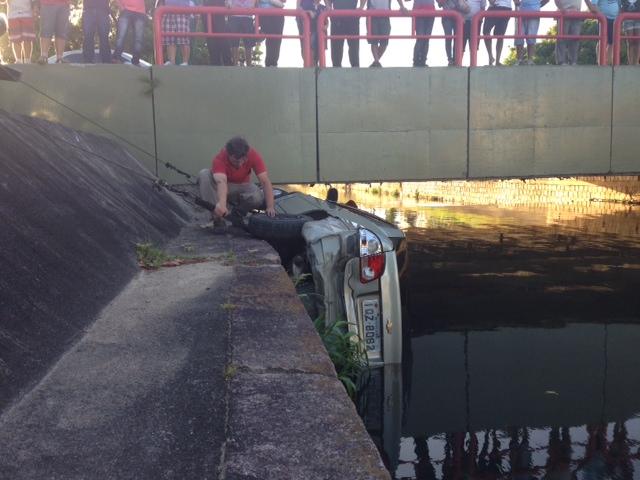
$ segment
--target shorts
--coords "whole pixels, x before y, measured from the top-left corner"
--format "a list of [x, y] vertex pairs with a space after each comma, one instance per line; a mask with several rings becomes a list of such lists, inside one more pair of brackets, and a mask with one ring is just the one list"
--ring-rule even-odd
[[631, 35], [640, 35], [640, 20], [625, 20], [623, 23], [623, 30], [624, 34]]
[[[163, 32], [176, 33], [183, 33], [190, 32], [190, 15], [186, 14], [168, 14], [163, 17], [162, 26]], [[163, 36], [163, 45], [189, 45], [190, 41], [189, 37], [167, 36]]]
[[[506, 32], [508, 23], [511, 18], [499, 18], [485, 17], [482, 31], [483, 35], [490, 35], [493, 29], [493, 35], [504, 35]], [[493, 7], [489, 7], [486, 11], [511, 11], [511, 7], [504, 7], [497, 6]]]
[[[371, 17], [371, 29], [368, 35], [389, 35], [391, 30], [390, 19], [389, 17]], [[369, 44], [374, 45], [384, 46], [388, 45], [388, 39], [369, 39], [368, 42]]]
[[[522, 18], [522, 27], [523, 32], [518, 32], [518, 34], [533, 35], [537, 35], [539, 27], [540, 19], [538, 18]], [[519, 46], [524, 46], [524, 38], [516, 38], [514, 41], [514, 45]], [[532, 45], [536, 44], [536, 38], [527, 38], [526, 41], [527, 45]], [[516, 23], [516, 31], [518, 29]]]
[[41, 33], [41, 37], [48, 38], [55, 36], [55, 38], [66, 39], [67, 35], [69, 20], [69, 15], [70, 9], [68, 4], [63, 5], [42, 5], [40, 11]]
[[18, 18], [10, 18], [8, 21], [8, 37], [10, 41], [15, 42], [33, 40], [36, 38], [35, 31], [35, 22], [33, 17], [20, 17]]
[[[233, 33], [248, 33], [252, 34], [255, 33], [253, 18], [246, 16], [229, 16], [227, 27], [228, 25], [227, 31]], [[242, 38], [245, 48], [251, 49], [256, 43], [256, 39], [252, 38]], [[240, 38], [231, 38], [229, 41], [230, 46], [235, 48], [239, 46]]]

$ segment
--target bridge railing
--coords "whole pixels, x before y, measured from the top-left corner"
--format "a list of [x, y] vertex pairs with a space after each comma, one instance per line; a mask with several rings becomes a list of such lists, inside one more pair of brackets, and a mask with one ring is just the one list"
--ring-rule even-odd
[[[450, 10], [414, 10], [410, 11], [392, 10], [379, 10], [342, 9], [338, 10], [326, 10], [318, 16], [318, 23], [319, 67], [326, 67], [326, 58], [324, 46], [327, 40], [337, 39], [363, 39], [367, 40], [374, 39], [386, 40], [391, 39], [451, 39], [454, 43], [454, 60], [456, 65], [461, 66], [463, 52], [462, 47], [463, 29], [464, 19], [460, 13]], [[382, 35], [359, 34], [355, 35], [339, 35], [327, 34], [323, 27], [329, 18], [359, 18], [363, 17], [367, 19], [367, 32], [371, 32], [371, 18], [407, 17], [412, 19], [411, 34], [405, 35], [394, 34]], [[415, 30], [415, 18], [452, 18], [455, 22], [455, 33], [451, 35], [416, 35]]]
[[621, 48], [622, 40], [635, 40], [640, 41], [640, 35], [631, 35], [623, 34], [622, 29], [625, 20], [631, 20], [640, 21], [640, 13], [621, 12], [616, 19], [614, 23], [613, 48], [613, 61], [614, 65], [620, 65]]
[[[313, 66], [311, 47], [311, 26], [309, 17], [306, 11], [302, 10], [271, 8], [250, 8], [252, 9], [217, 7], [185, 7], [163, 6], [156, 9], [154, 17], [154, 44], [156, 64], [162, 65], [164, 63], [163, 38], [170, 37], [221, 38], [232, 39], [251, 38], [260, 41], [266, 38], [289, 39], [300, 39], [302, 43], [302, 53], [305, 68]], [[162, 28], [164, 15], [177, 14], [203, 15], [205, 19], [205, 30], [190, 32], [165, 32]], [[267, 17], [294, 17], [302, 22], [302, 33], [297, 35], [260, 33], [260, 18]], [[255, 16], [254, 33], [218, 32], [214, 30], [214, 23], [213, 18], [217, 15], [223, 16], [242, 15]]]
[[[606, 17], [600, 13], [584, 12], [534, 11], [492, 11], [480, 11], [471, 19], [470, 44], [470, 66], [477, 66], [477, 47], [481, 39], [528, 39], [532, 38], [539, 39], [572, 40], [598, 40], [602, 46], [607, 46], [607, 24]], [[515, 18], [517, 22], [515, 33], [511, 35], [488, 35], [480, 34], [480, 22], [486, 18]], [[558, 20], [558, 31], [557, 35], [542, 34], [530, 35], [517, 32], [523, 32], [523, 20], [530, 18], [536, 19], [545, 18], [552, 18]], [[565, 20], [578, 20], [597, 19], [600, 29], [598, 35], [571, 35], [563, 34]], [[599, 65], [607, 65], [606, 48], [600, 48], [599, 55]]]

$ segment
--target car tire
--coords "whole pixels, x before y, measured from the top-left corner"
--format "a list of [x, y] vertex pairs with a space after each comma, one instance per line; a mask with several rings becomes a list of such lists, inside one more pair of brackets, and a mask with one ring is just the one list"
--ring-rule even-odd
[[306, 222], [313, 220], [311, 217], [304, 215], [299, 215], [279, 214], [273, 218], [263, 213], [258, 213], [250, 216], [248, 220], [247, 229], [249, 233], [258, 238], [265, 240], [288, 240], [300, 238], [302, 227]]

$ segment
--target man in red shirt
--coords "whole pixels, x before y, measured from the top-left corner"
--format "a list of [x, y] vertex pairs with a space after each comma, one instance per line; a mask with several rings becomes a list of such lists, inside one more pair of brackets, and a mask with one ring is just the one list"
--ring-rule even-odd
[[[265, 164], [261, 156], [255, 149], [251, 148], [245, 139], [241, 137], [233, 137], [213, 159], [211, 169], [201, 170], [198, 176], [198, 181], [201, 198], [216, 206], [212, 213], [215, 222], [219, 221], [229, 213], [229, 203], [241, 211], [259, 208], [266, 204], [266, 213], [271, 217], [275, 216], [273, 189]], [[255, 184], [250, 181], [252, 170], [262, 185], [262, 190]]]

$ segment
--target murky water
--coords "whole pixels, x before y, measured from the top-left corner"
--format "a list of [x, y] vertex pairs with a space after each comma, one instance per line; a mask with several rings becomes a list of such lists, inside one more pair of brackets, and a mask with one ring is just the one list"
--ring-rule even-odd
[[521, 479], [640, 479], [640, 210], [599, 205], [579, 209], [545, 208], [516, 210], [482, 207], [424, 206], [410, 209], [372, 204], [369, 209], [403, 227], [409, 240], [410, 268], [404, 287], [405, 360], [401, 368], [390, 367], [375, 372], [362, 400], [363, 418], [394, 479], [516, 478]]

